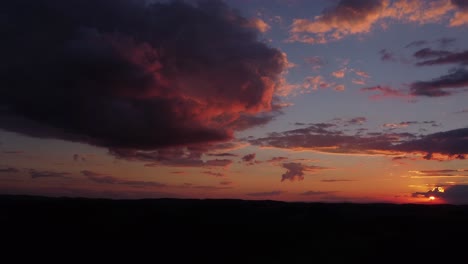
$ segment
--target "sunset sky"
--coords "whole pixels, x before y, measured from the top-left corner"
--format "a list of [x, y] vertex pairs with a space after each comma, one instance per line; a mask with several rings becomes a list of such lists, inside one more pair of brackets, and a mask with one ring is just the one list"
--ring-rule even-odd
[[1, 2], [0, 29], [2, 33], [0, 73], [0, 194], [22, 194], [56, 196], [115, 198], [228, 198], [294, 201], [424, 203], [468, 203], [468, 1], [460, 0], [239, 0], [217, 1], [71, 0], [17, 0]]

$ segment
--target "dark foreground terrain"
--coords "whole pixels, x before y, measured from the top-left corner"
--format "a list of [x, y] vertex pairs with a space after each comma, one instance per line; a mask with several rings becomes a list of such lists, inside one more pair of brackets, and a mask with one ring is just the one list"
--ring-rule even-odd
[[117, 261], [128, 263], [435, 263], [447, 263], [451, 262], [468, 263], [468, 206], [435, 205], [287, 203], [271, 201], [158, 199], [154, 200], [110, 200], [55, 198], [20, 196], [0, 196], [0, 219], [1, 259], [9, 261], [2, 263], [17, 263], [27, 258], [33, 258], [34, 262], [47, 263], [58, 261], [62, 263], [107, 263]]

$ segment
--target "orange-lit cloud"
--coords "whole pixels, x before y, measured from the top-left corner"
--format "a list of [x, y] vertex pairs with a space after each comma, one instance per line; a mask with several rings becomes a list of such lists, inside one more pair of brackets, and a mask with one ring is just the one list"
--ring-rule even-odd
[[418, 0], [367, 0], [363, 1], [341, 0], [337, 5], [326, 9], [323, 13], [312, 19], [299, 18], [294, 20], [291, 26], [290, 35], [288, 41], [292, 42], [297, 41], [312, 44], [321, 44], [338, 40], [350, 35], [365, 34], [371, 32], [378, 24], [384, 28], [388, 26], [388, 20], [393, 20], [405, 23], [427, 24], [430, 23], [445, 23], [449, 26], [460, 26], [468, 23], [468, 12], [466, 8], [466, 3], [460, 0], [436, 0], [432, 1]]

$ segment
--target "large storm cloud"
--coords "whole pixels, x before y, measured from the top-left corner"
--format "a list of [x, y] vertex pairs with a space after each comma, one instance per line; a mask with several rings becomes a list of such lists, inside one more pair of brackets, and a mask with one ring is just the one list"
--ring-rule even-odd
[[239, 119], [274, 110], [272, 101], [279, 77], [287, 63], [283, 53], [257, 40], [258, 33], [246, 19], [220, 1], [202, 1], [194, 5], [179, 1], [150, 4], [142, 0], [19, 0], [2, 2], [0, 10], [0, 29], [2, 33], [0, 75], [0, 128], [38, 137], [51, 137], [109, 147], [147, 149], [230, 139], [235, 129], [239, 129]]

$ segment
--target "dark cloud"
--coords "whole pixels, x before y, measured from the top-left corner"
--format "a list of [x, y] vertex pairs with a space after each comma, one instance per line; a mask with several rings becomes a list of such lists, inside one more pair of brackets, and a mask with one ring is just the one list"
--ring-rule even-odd
[[192, 188], [199, 189], [201, 189], [209, 191], [223, 190], [227, 189], [231, 189], [234, 187], [226, 186], [221, 187], [219, 186], [202, 185], [198, 185], [200, 186], [192, 186]]
[[238, 155], [230, 153], [209, 153], [205, 155], [209, 156], [222, 157], [237, 157]]
[[16, 168], [10, 167], [6, 167], [4, 168], [0, 168], [0, 173], [17, 173], [20, 171]]
[[83, 156], [78, 154], [74, 154], [73, 156], [73, 160], [76, 162], [80, 162], [78, 161], [85, 162], [86, 160], [87, 159]]
[[418, 41], [414, 41], [406, 45], [405, 48], [418, 47], [426, 45], [428, 42], [424, 40], [416, 40]]
[[427, 159], [433, 159], [432, 154], [440, 154], [452, 158], [463, 159], [468, 153], [468, 128], [458, 129], [421, 136], [406, 132], [402, 133], [389, 132], [367, 133], [366, 135], [360, 134], [350, 135], [333, 131], [317, 131], [305, 129], [298, 129], [277, 133], [270, 133], [269, 136], [248, 141], [253, 145], [286, 149], [307, 149], [330, 153], [361, 154], [369, 154], [400, 155], [403, 153], [421, 153], [425, 154]]
[[247, 195], [257, 197], [261, 197], [276, 196], [280, 195], [284, 193], [283, 191], [275, 190], [276, 191], [264, 192], [259, 192], [251, 193], [247, 193]]
[[268, 162], [275, 163], [284, 161], [288, 159], [287, 157], [277, 156], [279, 157], [273, 157], [269, 160], [266, 161]]
[[305, 191], [307, 192], [300, 193], [300, 195], [309, 196], [318, 196], [331, 194], [336, 192], [330, 191]]
[[411, 140], [400, 144], [395, 146], [394, 149], [395, 149], [407, 152], [424, 152], [428, 154], [427, 158], [431, 158], [431, 154], [436, 153], [452, 156], [457, 158], [462, 159], [468, 154], [468, 128], [462, 128], [453, 130], [431, 134], [425, 136], [419, 139]]
[[393, 53], [393, 52], [390, 51], [386, 49], [381, 49], [379, 52], [382, 61], [396, 61], [396, 59]]
[[432, 196], [438, 198], [447, 203], [452, 204], [468, 204], [468, 185], [452, 185], [454, 186], [440, 187], [436, 187], [426, 192], [418, 192], [412, 193], [412, 197], [424, 197], [428, 198]]
[[108, 175], [91, 171], [87, 170], [84, 170], [80, 172], [90, 180], [97, 183], [102, 184], [115, 184], [126, 185], [134, 187], [141, 187], [139, 188], [148, 187], [165, 187], [166, 185], [161, 183], [149, 181], [140, 181], [128, 180], [124, 180]]
[[291, 162], [289, 163], [284, 163], [283, 162], [282, 167], [288, 170], [282, 175], [281, 183], [282, 181], [288, 180], [293, 182], [294, 181], [302, 181], [304, 178], [305, 173], [308, 172], [314, 173], [328, 168], [317, 166], [311, 166], [302, 164], [302, 163]]
[[441, 39], [437, 39], [436, 41], [439, 45], [440, 47], [445, 48], [452, 45], [456, 40], [455, 38], [439, 38]]
[[[453, 54], [453, 53], [449, 51], [439, 50], [434, 50], [430, 48], [424, 48], [417, 51], [413, 54], [413, 56], [419, 59], [424, 59], [428, 58], [445, 56]], [[418, 64], [419, 66], [419, 63]]]
[[452, 4], [456, 5], [457, 7], [461, 9], [466, 9], [464, 10], [468, 9], [468, 2], [465, 0], [451, 0]]
[[[411, 94], [417, 96], [438, 97], [452, 95], [454, 91], [452, 89], [462, 89], [468, 87], [468, 70], [463, 68], [459, 68], [446, 75], [440, 77], [429, 81], [423, 81], [415, 82], [410, 85]], [[450, 91], [446, 89], [451, 89]]]
[[337, 182], [349, 182], [354, 181], [356, 180], [346, 179], [324, 179], [320, 181], [323, 182], [332, 183]]
[[22, 154], [25, 152], [23, 151], [4, 151], [1, 153], [8, 154]]
[[186, 167], [226, 167], [233, 163], [232, 160], [226, 159], [219, 159], [203, 160], [202, 157], [204, 151], [208, 151], [207, 149], [191, 148], [165, 148], [152, 151], [121, 149], [111, 149], [109, 153], [117, 158], [132, 161], [138, 161], [149, 162], [144, 166], [152, 167], [163, 166]]
[[66, 1], [44, 0], [40, 1], [8, 1], [2, 4], [1, 14], [4, 40], [1, 44], [2, 56], [0, 90], [0, 128], [37, 137], [56, 138], [81, 142], [113, 148], [153, 149], [162, 147], [224, 140], [232, 138], [233, 131], [268, 122], [274, 117], [263, 113], [271, 111], [274, 92], [287, 62], [284, 54], [258, 40], [258, 32], [249, 26], [249, 21], [220, 1], [200, 1], [196, 6], [180, 1], [148, 4], [151, 1], [125, 0]]
[[255, 159], [256, 155], [255, 153], [250, 153], [252, 154], [248, 154], [242, 157], [242, 161], [249, 164], [253, 164]]
[[460, 52], [454, 52], [439, 50], [434, 50], [427, 48], [419, 51], [414, 54], [415, 57], [419, 59], [425, 59], [433, 57], [437, 57], [434, 59], [427, 60], [420, 62], [416, 63], [417, 66], [443, 65], [446, 64], [459, 64], [468, 65], [468, 50]]
[[33, 179], [40, 178], [68, 178], [71, 174], [67, 172], [46, 171], [41, 171], [33, 169], [31, 169], [29, 170], [29, 174]]

